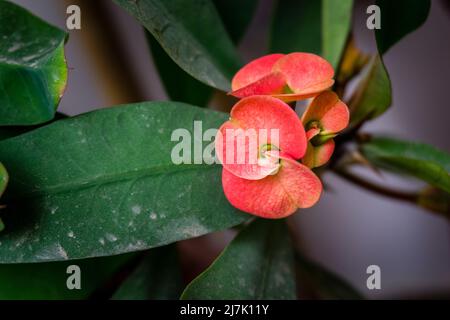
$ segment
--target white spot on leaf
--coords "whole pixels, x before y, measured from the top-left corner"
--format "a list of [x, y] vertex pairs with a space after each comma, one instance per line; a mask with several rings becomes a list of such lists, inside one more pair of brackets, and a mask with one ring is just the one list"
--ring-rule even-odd
[[108, 234], [105, 235], [106, 239], [111, 242], [114, 242], [118, 240], [118, 238], [113, 234], [108, 233]]
[[136, 205], [132, 207], [132, 212], [137, 215], [138, 214], [142, 213], [141, 212], [141, 207], [138, 205]]

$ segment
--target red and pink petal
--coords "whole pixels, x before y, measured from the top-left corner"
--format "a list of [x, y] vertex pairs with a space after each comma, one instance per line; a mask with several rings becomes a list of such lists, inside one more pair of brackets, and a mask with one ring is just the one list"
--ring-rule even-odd
[[271, 54], [259, 58], [252, 61], [240, 69], [235, 75], [232, 80], [232, 90], [235, 91], [247, 86], [267, 76], [272, 73], [273, 67], [278, 60], [284, 56], [284, 54]]
[[215, 140], [216, 154], [225, 169], [239, 177], [252, 180], [260, 179], [273, 173], [278, 167], [278, 163], [272, 163], [268, 161], [259, 161], [261, 147], [270, 144], [295, 159], [299, 159], [305, 154], [307, 145], [306, 134], [302, 124], [296, 113], [285, 103], [275, 98], [268, 96], [253, 96], [240, 100], [233, 108], [230, 113], [231, 119], [221, 126]]
[[333, 78], [334, 74], [333, 68], [329, 62], [317, 55], [309, 53], [296, 52], [286, 55], [278, 60], [273, 67], [273, 72], [279, 72], [285, 76], [286, 83], [293, 93], [304, 95], [316, 94], [329, 88], [334, 82]]
[[244, 179], [255, 180], [261, 179], [277, 171], [279, 165], [277, 161], [259, 161], [259, 147], [261, 143], [265, 143], [265, 141], [260, 141], [256, 130], [245, 130], [232, 121], [226, 121], [220, 128], [215, 140], [216, 156], [222, 164], [224, 168], [233, 174]]
[[303, 124], [307, 127], [310, 122], [315, 121], [319, 122], [322, 130], [321, 134], [325, 134], [336, 133], [342, 130], [348, 126], [350, 114], [348, 108], [345, 103], [340, 100], [336, 93], [329, 91], [325, 91], [316, 97], [307, 108], [302, 117]]
[[229, 94], [234, 96], [238, 98], [243, 98], [255, 95], [267, 95], [280, 94], [283, 92], [285, 85], [285, 81], [284, 76], [279, 73], [271, 73], [248, 85], [240, 88], [229, 93]]
[[[268, 135], [268, 143], [273, 143], [276, 147], [295, 159], [299, 159], [305, 154], [307, 145], [306, 134], [302, 123], [295, 112], [290, 106], [278, 99], [268, 96], [253, 96], [241, 100], [233, 107], [230, 114], [231, 120], [236, 122], [242, 129], [254, 129], [259, 132], [267, 131]], [[271, 132], [278, 132], [278, 141], [271, 141]]]
[[312, 206], [319, 200], [322, 189], [322, 185], [320, 179], [307, 167], [291, 159], [282, 159], [280, 163], [280, 168], [277, 174], [268, 176], [260, 180], [249, 180], [240, 178], [231, 173], [227, 170], [223, 168], [222, 177], [222, 182], [225, 195], [231, 204], [238, 209], [257, 216], [274, 219], [281, 218], [291, 215], [299, 208], [307, 208]]
[[318, 146], [314, 146], [309, 142], [308, 145], [307, 151], [305, 155], [302, 159], [302, 163], [308, 167], [311, 168], [319, 167], [327, 163], [331, 157], [334, 151], [335, 145], [334, 140], [330, 139], [324, 144]]

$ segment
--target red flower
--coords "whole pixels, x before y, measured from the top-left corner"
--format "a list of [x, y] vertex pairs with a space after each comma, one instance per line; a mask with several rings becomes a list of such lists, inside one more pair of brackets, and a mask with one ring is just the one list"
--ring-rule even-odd
[[349, 111], [345, 103], [342, 102], [334, 92], [326, 91], [317, 96], [310, 104], [302, 116], [302, 121], [305, 127], [308, 141], [307, 151], [301, 162], [311, 168], [324, 165], [331, 157], [335, 146], [333, 138], [339, 132], [348, 126], [349, 120]]
[[324, 59], [316, 55], [308, 53], [291, 53], [286, 55], [282, 54], [270, 54], [254, 60], [246, 65], [238, 71], [232, 80], [232, 91], [230, 94], [238, 98], [242, 98], [254, 95], [269, 95], [280, 99], [286, 102], [294, 101], [315, 96], [333, 85], [334, 70], [330, 64]]
[[241, 210], [255, 215], [267, 218], [282, 218], [294, 213], [297, 209], [310, 207], [318, 201], [322, 189], [322, 185], [318, 177], [307, 167], [296, 161], [305, 155], [307, 144], [306, 133], [300, 120], [295, 112], [285, 103], [278, 99], [268, 96], [252, 96], [241, 100], [231, 109], [230, 120], [222, 125], [216, 137], [216, 155], [223, 165], [222, 182], [225, 195], [232, 205]]

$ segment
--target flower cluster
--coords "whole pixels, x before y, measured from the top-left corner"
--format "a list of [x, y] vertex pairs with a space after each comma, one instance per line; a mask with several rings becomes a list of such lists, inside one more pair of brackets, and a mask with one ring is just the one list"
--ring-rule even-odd
[[[347, 126], [349, 121], [349, 110], [336, 94], [328, 90], [333, 84], [334, 70], [328, 62], [317, 55], [306, 53], [271, 54], [252, 61], [237, 72], [232, 81], [232, 90], [230, 94], [242, 99], [232, 108], [229, 120], [220, 127], [216, 140], [216, 154], [223, 166], [222, 182], [225, 195], [231, 204], [241, 210], [264, 218], [283, 218], [293, 213], [299, 208], [307, 208], [312, 206], [319, 200], [322, 190], [322, 185], [320, 180], [311, 169], [325, 164], [330, 158], [334, 150], [333, 137]], [[294, 110], [286, 103], [309, 98], [313, 98], [300, 119]]]

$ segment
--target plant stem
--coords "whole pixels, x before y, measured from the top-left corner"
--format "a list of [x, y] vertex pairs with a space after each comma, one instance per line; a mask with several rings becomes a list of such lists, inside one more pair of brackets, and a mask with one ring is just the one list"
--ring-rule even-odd
[[392, 198], [409, 202], [416, 203], [419, 195], [417, 193], [401, 191], [395, 190], [391, 188], [387, 188], [372, 182], [364, 179], [348, 171], [343, 169], [339, 169], [335, 168], [333, 172], [344, 179], [365, 189], [386, 197]]

